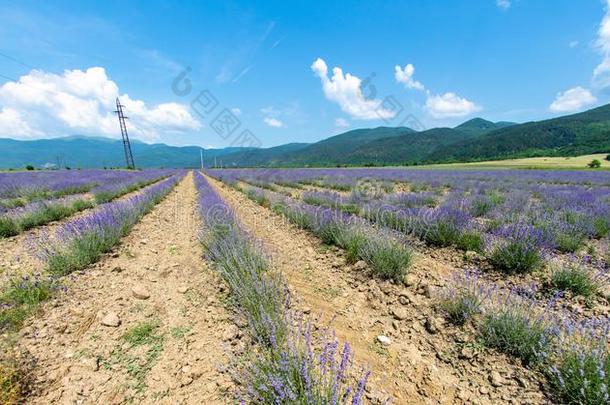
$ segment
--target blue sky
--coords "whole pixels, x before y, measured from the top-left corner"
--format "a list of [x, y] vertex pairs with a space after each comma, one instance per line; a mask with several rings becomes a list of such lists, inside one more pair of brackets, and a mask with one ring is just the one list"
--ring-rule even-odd
[[[292, 1], [226, 1], [188, 2], [152, 1], [130, 2], [0, 1], [0, 137], [31, 139], [79, 134], [119, 137], [118, 125], [111, 109], [118, 94], [126, 107], [132, 137], [148, 142], [219, 147], [234, 145], [242, 130], [249, 130], [262, 146], [315, 141], [350, 129], [386, 125], [453, 126], [473, 117], [521, 122], [560, 115], [607, 103], [610, 72], [610, 19], [606, 19], [607, 3], [599, 0], [519, 0], [439, 1], [352, 1], [330, 2]], [[218, 106], [208, 114], [199, 114], [190, 104], [203, 91], [213, 96]], [[210, 122], [224, 109], [232, 113], [231, 135], [210, 126]], [[181, 96], [171, 89], [173, 81], [188, 66], [191, 91]]]

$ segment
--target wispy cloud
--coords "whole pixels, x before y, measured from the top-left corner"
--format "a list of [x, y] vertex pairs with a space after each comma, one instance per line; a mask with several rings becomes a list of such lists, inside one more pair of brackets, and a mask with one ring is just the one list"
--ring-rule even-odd
[[263, 120], [264, 123], [270, 127], [278, 128], [284, 126], [283, 122], [275, 118], [269, 117], [265, 117]]
[[511, 6], [511, 0], [496, 0], [496, 3], [499, 8], [503, 10], [508, 10]]

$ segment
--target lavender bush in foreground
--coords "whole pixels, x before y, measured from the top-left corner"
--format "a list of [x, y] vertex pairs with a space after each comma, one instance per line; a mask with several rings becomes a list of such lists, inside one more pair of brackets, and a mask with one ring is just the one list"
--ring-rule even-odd
[[582, 321], [566, 321], [563, 328], [564, 332], [560, 337], [560, 341], [555, 352], [548, 357], [547, 375], [551, 384], [565, 403], [576, 404], [604, 404], [610, 401], [609, 389], [610, 385], [610, 353], [608, 347], [608, 337], [610, 333], [610, 318], [595, 318]]

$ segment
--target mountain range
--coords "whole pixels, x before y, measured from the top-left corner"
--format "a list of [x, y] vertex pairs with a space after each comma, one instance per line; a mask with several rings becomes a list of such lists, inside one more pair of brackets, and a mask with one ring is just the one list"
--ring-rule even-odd
[[[218, 164], [227, 167], [286, 167], [388, 165], [410, 165], [434, 163], [460, 162], [541, 156], [569, 156], [610, 152], [610, 104], [587, 111], [556, 118], [519, 124], [510, 122], [493, 122], [480, 118], [471, 119], [453, 128], [435, 128], [419, 131], [404, 127], [383, 127], [353, 130], [312, 143], [292, 143], [269, 148], [243, 148], [203, 149], [204, 163], [207, 168]], [[29, 164], [38, 167], [51, 164], [74, 167], [118, 167], [124, 165], [123, 147], [120, 140], [98, 137], [71, 136], [62, 138], [23, 141], [0, 137], [0, 168], [19, 168]], [[194, 146], [179, 147], [162, 144], [148, 144], [136, 141], [131, 143], [136, 165], [141, 168], [160, 167], [199, 167], [202, 148]]]

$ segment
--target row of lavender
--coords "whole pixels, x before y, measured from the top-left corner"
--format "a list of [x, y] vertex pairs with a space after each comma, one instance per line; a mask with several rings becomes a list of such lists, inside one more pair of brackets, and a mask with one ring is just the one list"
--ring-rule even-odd
[[0, 173], [0, 200], [22, 198], [30, 201], [35, 199], [55, 197], [92, 191], [96, 187], [111, 184], [124, 184], [148, 178], [159, 177], [169, 174], [172, 170], [162, 169], [157, 169], [141, 171], [87, 169], [81, 170], [36, 171], [18, 172], [8, 172]]
[[[307, 203], [336, 208], [361, 215], [373, 221], [416, 236], [438, 246], [455, 245], [466, 250], [486, 252], [498, 268], [507, 272], [527, 272], [537, 269], [545, 252], [574, 252], [586, 245], [589, 240], [607, 237], [610, 231], [610, 181], [604, 173], [528, 171], [467, 171], [362, 169], [338, 170], [331, 178], [332, 170], [216, 170], [211, 173], [227, 183], [241, 180], [267, 188], [274, 188], [273, 184], [302, 188], [304, 184], [351, 191], [350, 193], [331, 191], [303, 191], [302, 196]], [[504, 254], [508, 250], [518, 250], [523, 260], [512, 261]], [[386, 192], [394, 189], [395, 183], [407, 188], [407, 192]], [[367, 174], [369, 178], [358, 178]]]
[[[36, 173], [32, 174], [28, 172], [20, 173], [0, 174], [0, 192], [9, 197], [0, 201], [0, 237], [12, 236], [34, 227], [53, 221], [68, 217], [81, 210], [92, 207], [95, 203], [99, 204], [108, 202], [123, 195], [141, 188], [171, 175], [174, 171], [164, 170], [153, 170], [137, 172], [125, 171], [114, 171], [86, 170], [84, 171], [63, 171]], [[94, 200], [86, 196], [83, 192], [89, 192], [93, 194]]]
[[11, 281], [8, 286], [0, 290], [0, 332], [19, 327], [25, 318], [35, 311], [39, 303], [49, 298], [58, 287], [58, 277], [80, 270], [97, 261], [103, 253], [107, 252], [149, 211], [165, 196], [169, 193], [179, 180], [184, 176], [184, 172], [178, 172], [169, 178], [147, 187], [140, 193], [126, 199], [103, 204], [82, 217], [67, 222], [54, 232], [44, 232], [37, 238], [29, 241], [33, 249], [46, 262], [48, 275], [37, 275]]
[[354, 373], [350, 368], [352, 353], [347, 342], [339, 352], [337, 339], [327, 333], [314, 333], [311, 325], [290, 307], [290, 296], [286, 285], [280, 275], [270, 272], [267, 258], [260, 245], [240, 226], [235, 214], [201, 174], [196, 174], [195, 180], [199, 195], [199, 205], [204, 226], [201, 237], [207, 259], [211, 261], [229, 287], [235, 303], [238, 316], [246, 320], [253, 340], [257, 343], [256, 354], [250, 357], [236, 373], [242, 403], [361, 404], [368, 373], [358, 380], [351, 383]]
[[236, 189], [246, 194], [247, 197], [261, 205], [269, 208], [297, 226], [311, 232], [320, 238], [324, 243], [337, 246], [345, 250], [348, 263], [354, 263], [361, 260], [367, 263], [372, 273], [380, 278], [392, 280], [399, 283], [403, 281], [410, 268], [413, 258], [413, 250], [400, 238], [395, 233], [385, 229], [373, 226], [368, 221], [346, 212], [330, 207], [308, 204], [284, 195], [270, 191], [263, 190], [255, 186], [251, 186], [245, 189], [234, 183]]

